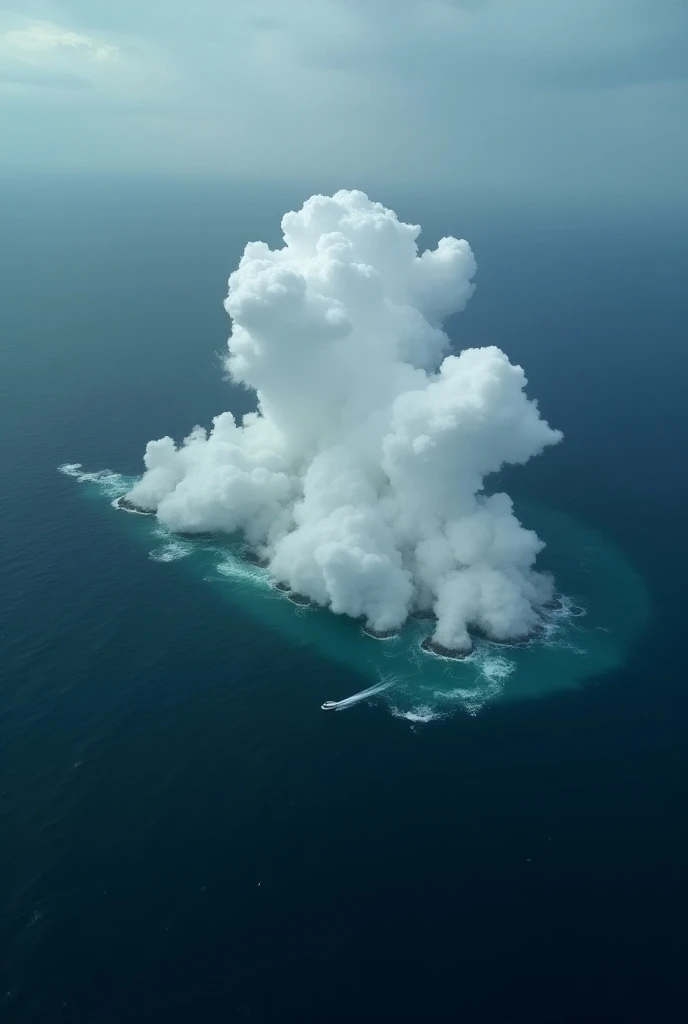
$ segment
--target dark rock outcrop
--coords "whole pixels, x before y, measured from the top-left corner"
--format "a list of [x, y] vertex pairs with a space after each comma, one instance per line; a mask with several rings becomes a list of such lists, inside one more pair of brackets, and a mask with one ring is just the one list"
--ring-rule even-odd
[[287, 583], [280, 581], [274, 582], [274, 587], [278, 590], [282, 592], [289, 593], [290, 589], [291, 589]]
[[383, 640], [392, 638], [398, 636], [398, 631], [396, 630], [378, 631], [366, 625], [362, 626], [362, 632], [367, 635], [376, 639]]
[[295, 604], [302, 606], [308, 606], [311, 604], [311, 600], [307, 596], [295, 591], [291, 591], [287, 596], [290, 601]]
[[421, 648], [425, 651], [440, 657], [460, 660], [467, 657], [472, 653], [471, 649], [455, 649], [446, 647], [429, 637], [426, 637], [421, 644]]
[[433, 610], [427, 609], [418, 609], [410, 613], [410, 617], [417, 620], [421, 621], [430, 620], [436, 620], [436, 616]]
[[119, 508], [126, 511], [146, 515], [154, 515], [156, 514], [154, 510], [145, 509], [135, 504], [125, 496], [121, 496], [116, 503]]

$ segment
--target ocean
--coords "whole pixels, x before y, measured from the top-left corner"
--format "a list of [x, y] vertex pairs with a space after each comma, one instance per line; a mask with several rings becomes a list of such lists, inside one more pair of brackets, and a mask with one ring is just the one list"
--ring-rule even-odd
[[[3, 1022], [236, 1021], [679, 1021], [684, 1010], [688, 767], [683, 639], [688, 561], [685, 528], [686, 224], [671, 212], [493, 204], [371, 190], [371, 195], [423, 227], [423, 245], [450, 233], [467, 236], [478, 258], [477, 293], [448, 327], [455, 345], [496, 344], [523, 365], [544, 416], [566, 434], [563, 444], [500, 477], [527, 526], [537, 527], [572, 614], [553, 624], [549, 649], [483, 652], [473, 668], [413, 662], [413, 638], [391, 647], [360, 635], [355, 624], [291, 605], [227, 548], [162, 535], [153, 521], [111, 508], [121, 482], [139, 474], [145, 442], [168, 433], [178, 439], [225, 409], [248, 411], [252, 396], [224, 381], [220, 362], [230, 324], [222, 308], [227, 279], [248, 239], [278, 240], [280, 214], [306, 199], [310, 190], [182, 181], [29, 178], [3, 181], [0, 204], [3, 227], [0, 377], [4, 492], [0, 508], [0, 751], [0, 1018]], [[322, 714], [321, 702], [359, 693], [382, 679], [390, 687], [342, 713]]]

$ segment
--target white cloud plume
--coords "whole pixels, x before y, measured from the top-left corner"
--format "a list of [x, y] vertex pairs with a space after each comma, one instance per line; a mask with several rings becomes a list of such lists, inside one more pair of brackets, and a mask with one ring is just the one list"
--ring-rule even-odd
[[532, 569], [543, 543], [516, 520], [508, 495], [483, 493], [483, 479], [507, 463], [523, 463], [560, 439], [525, 394], [526, 375], [497, 348], [468, 349], [452, 356], [441, 320], [464, 307], [473, 290], [474, 258], [467, 241], [443, 237], [436, 249], [419, 254], [416, 241], [421, 228], [400, 222], [394, 213], [357, 192], [342, 191], [331, 197], [315, 196], [282, 220], [285, 245], [277, 251], [260, 242], [250, 243], [230, 281], [226, 308], [233, 322], [227, 365], [234, 379], [257, 391], [258, 410], [238, 424], [230, 412], [217, 416], [209, 433], [197, 426], [179, 447], [169, 436], [147, 444], [144, 475], [128, 497], [139, 506], [152, 510], [173, 530], [243, 532], [248, 543], [268, 559], [275, 577], [335, 612], [363, 618], [376, 631], [398, 628], [412, 610], [434, 610], [438, 617], [435, 639], [449, 648], [470, 647], [469, 627], [478, 627], [497, 639], [527, 635], [538, 622], [538, 610], [551, 597], [552, 582]]

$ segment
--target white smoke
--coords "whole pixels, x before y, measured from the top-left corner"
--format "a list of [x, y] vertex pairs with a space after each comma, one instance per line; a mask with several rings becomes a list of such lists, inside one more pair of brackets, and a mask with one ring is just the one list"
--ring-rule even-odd
[[450, 648], [470, 648], [469, 625], [500, 639], [527, 635], [538, 622], [538, 610], [552, 595], [552, 582], [532, 569], [543, 542], [517, 522], [507, 494], [484, 495], [483, 479], [507, 463], [523, 463], [563, 436], [549, 427], [525, 393], [526, 375], [495, 347], [468, 349], [451, 356], [442, 320], [464, 307], [473, 291], [474, 257], [467, 241], [444, 237], [435, 249], [417, 253], [419, 227], [400, 222], [394, 213], [357, 191], [340, 191], [331, 197], [315, 196], [282, 219], [284, 246], [274, 251], [262, 242], [249, 243], [230, 281], [225, 306], [232, 320], [227, 366], [234, 380], [256, 390], [259, 410], [237, 423], [229, 411], [217, 417], [210, 432], [197, 426], [179, 447], [169, 436], [147, 444], [144, 476], [127, 497], [177, 532], [242, 531], [248, 544], [269, 561], [274, 577], [337, 613], [363, 618], [377, 631], [399, 628], [412, 610], [435, 610], [438, 620], [434, 639]]

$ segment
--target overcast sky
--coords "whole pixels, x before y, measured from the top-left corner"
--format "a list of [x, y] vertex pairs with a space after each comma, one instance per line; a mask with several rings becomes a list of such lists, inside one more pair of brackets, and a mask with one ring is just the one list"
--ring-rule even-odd
[[195, 0], [0, 0], [0, 162], [10, 168], [209, 174], [241, 178], [314, 180], [351, 186], [385, 182], [500, 194], [685, 198], [688, 175], [688, 0]]

